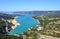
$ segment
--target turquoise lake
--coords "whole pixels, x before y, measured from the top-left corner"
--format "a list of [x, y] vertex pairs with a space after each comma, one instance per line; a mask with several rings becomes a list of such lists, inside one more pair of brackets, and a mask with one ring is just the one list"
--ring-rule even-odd
[[33, 27], [31, 28], [37, 27], [35, 26], [39, 24], [37, 20], [31, 17], [33, 16], [29, 14], [24, 14], [26, 15], [18, 16], [16, 19], [16, 20], [19, 24], [20, 23], [20, 25], [18, 25], [15, 29], [10, 32], [10, 34], [13, 34], [11, 35], [16, 34], [21, 34], [25, 32], [30, 28]]

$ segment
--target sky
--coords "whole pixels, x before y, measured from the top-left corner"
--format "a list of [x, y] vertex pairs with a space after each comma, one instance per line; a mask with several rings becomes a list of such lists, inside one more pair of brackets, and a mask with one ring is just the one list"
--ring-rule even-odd
[[53, 10], [60, 10], [60, 0], [0, 0], [0, 11], [36, 11], [36, 10], [41, 11], [44, 10], [42, 11]]

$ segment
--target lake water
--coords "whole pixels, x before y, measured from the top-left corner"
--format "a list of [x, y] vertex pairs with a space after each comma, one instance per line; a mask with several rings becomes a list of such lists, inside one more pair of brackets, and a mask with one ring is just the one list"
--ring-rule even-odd
[[35, 26], [39, 24], [37, 20], [31, 17], [33, 16], [29, 14], [24, 14], [26, 15], [18, 16], [18, 18], [16, 18], [16, 20], [19, 24], [20, 23], [20, 25], [18, 25], [15, 29], [10, 32], [10, 34], [13, 34], [11, 35], [16, 34], [21, 34], [25, 32], [30, 28], [33, 27], [31, 28], [37, 27]]

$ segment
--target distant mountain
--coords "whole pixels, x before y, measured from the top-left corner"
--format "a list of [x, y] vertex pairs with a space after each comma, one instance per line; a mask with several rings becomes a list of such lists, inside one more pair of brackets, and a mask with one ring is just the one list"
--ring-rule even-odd
[[[13, 18], [13, 17], [22, 15], [27, 14], [32, 14], [36, 16], [37, 16], [41, 15], [39, 16], [43, 15], [47, 15], [54, 16], [52, 15], [59, 16], [60, 16], [60, 11], [19, 11], [15, 12], [9, 12], [11, 13], [7, 12], [0, 12], [0, 19], [1, 17], [6, 18]], [[12, 15], [12, 13], [13, 13], [13, 14]]]
[[0, 11], [0, 18], [9, 19], [15, 19], [13, 18], [17, 15], [10, 14], [2, 13]]
[[19, 14], [29, 14], [40, 15], [59, 15], [60, 17], [60, 11], [16, 11], [18, 12], [14, 12], [12, 13]]
[[50, 15], [53, 16], [51, 15], [60, 16], [60, 11], [52, 11], [47, 13], [49, 14], [47, 15]]

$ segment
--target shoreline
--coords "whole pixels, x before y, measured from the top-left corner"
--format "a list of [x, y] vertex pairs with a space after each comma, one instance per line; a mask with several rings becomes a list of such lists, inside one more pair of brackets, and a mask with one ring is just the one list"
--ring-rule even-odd
[[14, 29], [19, 25], [21, 24], [17, 22], [15, 18], [14, 20], [13, 18], [12, 23], [14, 26], [11, 27]]
[[[35, 26], [38, 27], [40, 23], [38, 19], [32, 18], [38, 22], [39, 23]], [[30, 30], [33, 28], [33, 27], [29, 28], [27, 29]]]
[[17, 16], [15, 17], [13, 18], [15, 19], [11, 19], [7, 21], [13, 24], [12, 26], [12, 29], [14, 29], [19, 25], [21, 24], [17, 22], [16, 19], [18, 16]]
[[32, 18], [38, 22], [39, 23], [35, 26], [39, 26], [37, 25], [40, 24], [39, 20], [34, 18]]

